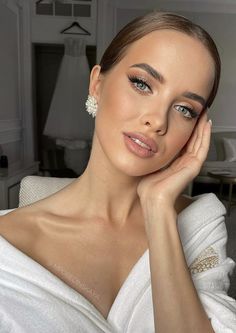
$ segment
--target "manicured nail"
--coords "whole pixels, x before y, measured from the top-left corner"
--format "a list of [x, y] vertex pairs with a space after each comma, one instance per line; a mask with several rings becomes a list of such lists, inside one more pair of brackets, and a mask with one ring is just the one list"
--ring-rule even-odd
[[210, 118], [208, 121], [212, 127], [212, 120]]

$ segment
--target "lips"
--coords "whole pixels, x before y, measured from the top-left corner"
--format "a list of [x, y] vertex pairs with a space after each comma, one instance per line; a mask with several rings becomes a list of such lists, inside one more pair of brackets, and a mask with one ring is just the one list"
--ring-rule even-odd
[[154, 140], [145, 136], [144, 134], [131, 132], [123, 132], [123, 134], [131, 138], [137, 139], [139, 140], [149, 147], [153, 153], [156, 153], [157, 151], [157, 145]]

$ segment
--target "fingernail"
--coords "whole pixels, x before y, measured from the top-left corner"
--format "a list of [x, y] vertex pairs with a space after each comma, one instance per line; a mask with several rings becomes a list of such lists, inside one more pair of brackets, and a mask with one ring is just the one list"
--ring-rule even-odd
[[212, 120], [210, 118], [208, 121], [212, 127]]

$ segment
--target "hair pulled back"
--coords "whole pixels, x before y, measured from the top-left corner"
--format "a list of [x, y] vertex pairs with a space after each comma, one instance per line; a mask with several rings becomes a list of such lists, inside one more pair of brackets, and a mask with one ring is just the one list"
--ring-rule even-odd
[[101, 69], [101, 73], [105, 74], [107, 72], [120, 62], [125, 55], [130, 45], [141, 38], [154, 31], [168, 29], [176, 30], [186, 34], [200, 41], [206, 48], [210, 54], [214, 62], [215, 70], [215, 75], [213, 87], [207, 101], [206, 107], [210, 107], [216, 95], [218, 89], [221, 69], [221, 63], [219, 54], [216, 45], [211, 37], [203, 28], [184, 17], [173, 13], [156, 11], [152, 11], [146, 15], [136, 18], [125, 26], [114, 38], [104, 53], [100, 63]]

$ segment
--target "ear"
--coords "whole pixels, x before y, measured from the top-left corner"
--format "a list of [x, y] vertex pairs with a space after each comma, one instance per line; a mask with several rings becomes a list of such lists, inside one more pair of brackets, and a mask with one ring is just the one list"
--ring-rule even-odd
[[100, 69], [101, 71], [101, 66], [99, 65], [95, 65], [92, 69], [92, 70], [90, 74], [89, 94], [95, 97], [98, 102], [100, 94], [101, 86], [101, 80], [102, 82], [101, 76]]

